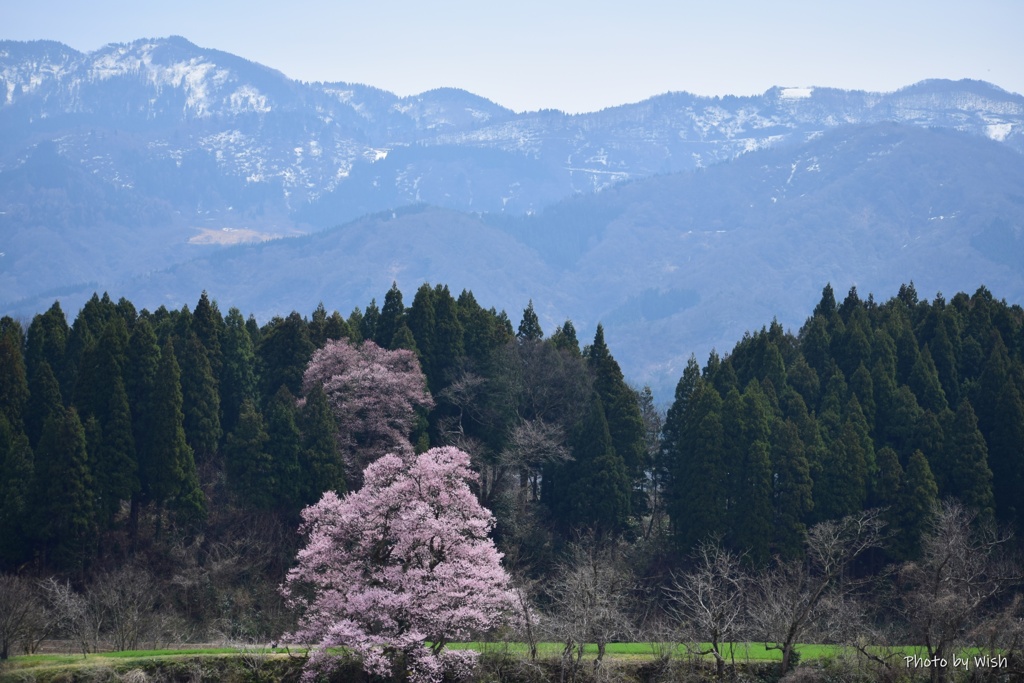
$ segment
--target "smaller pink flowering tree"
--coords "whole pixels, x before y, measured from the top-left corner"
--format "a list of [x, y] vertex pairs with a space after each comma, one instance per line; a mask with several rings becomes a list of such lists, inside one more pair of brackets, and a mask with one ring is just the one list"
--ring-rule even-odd
[[303, 387], [306, 394], [315, 386], [322, 386], [338, 422], [338, 441], [347, 461], [351, 483], [358, 485], [362, 470], [371, 462], [388, 453], [410, 454], [414, 450], [408, 438], [414, 427], [417, 409], [429, 410], [434, 405], [426, 386], [426, 380], [415, 354], [407, 350], [386, 350], [369, 340], [355, 347], [345, 339], [328, 342], [326, 346], [315, 352], [303, 375]]
[[386, 455], [365, 468], [363, 488], [340, 499], [334, 492], [326, 492], [319, 503], [303, 511], [303, 529], [309, 540], [298, 556], [298, 566], [291, 570], [282, 591], [302, 613], [299, 629], [292, 637], [299, 642], [317, 643], [306, 674], [310, 679], [337, 660], [327, 654], [327, 648], [343, 646], [360, 658], [366, 672], [383, 676], [394, 675], [396, 665], [404, 667], [412, 681], [438, 682], [446, 671], [457, 675], [469, 671], [474, 653], [444, 650], [447, 643], [501, 626], [515, 609], [515, 599], [499, 554], [488, 534], [493, 524], [492, 514], [480, 505], [468, 486], [475, 478], [467, 453], [452, 447], [441, 447], [416, 455]]

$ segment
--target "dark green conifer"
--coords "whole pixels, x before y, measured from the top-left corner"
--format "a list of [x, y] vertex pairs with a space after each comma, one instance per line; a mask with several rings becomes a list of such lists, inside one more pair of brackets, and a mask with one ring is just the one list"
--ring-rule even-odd
[[855, 397], [852, 397], [847, 407], [847, 414], [838, 437], [833, 439], [824, 454], [820, 473], [815, 481], [814, 492], [815, 516], [819, 521], [838, 519], [862, 510], [867, 496], [867, 484], [874, 461], [871, 441], [863, 414]]
[[28, 376], [22, 350], [24, 341], [20, 323], [5, 315], [0, 321], [0, 415], [4, 415], [10, 424], [20, 431], [24, 429], [23, 414], [29, 398]]
[[277, 509], [290, 512], [298, 512], [300, 505], [302, 483], [300, 479], [300, 455], [302, 448], [302, 439], [297, 422], [297, 409], [295, 397], [283, 385], [268, 404], [265, 414], [266, 433], [268, 437], [265, 448], [273, 463], [275, 487], [273, 493]]
[[428, 380], [428, 385], [432, 391], [437, 392], [450, 383], [457, 373], [463, 362], [465, 354], [463, 342], [463, 330], [458, 316], [457, 303], [451, 295], [447, 286], [438, 285], [435, 289], [433, 298], [434, 312], [434, 337], [430, 355], [424, 370]]
[[571, 353], [578, 356], [581, 352], [580, 347], [575, 328], [571, 320], [566, 320], [564, 324], [556, 328], [550, 339], [551, 342], [557, 349]]
[[911, 371], [908, 383], [918, 400], [919, 405], [924, 409], [937, 414], [948, 408], [945, 393], [942, 388], [938, 373], [930, 352], [927, 345], [919, 355]]
[[269, 400], [283, 384], [294, 395], [300, 394], [303, 374], [314, 352], [314, 347], [308, 336], [308, 328], [301, 316], [294, 311], [286, 318], [276, 318], [269, 323], [263, 333], [258, 348], [260, 393], [264, 401]]
[[363, 341], [362, 330], [363, 313], [357, 305], [351, 312], [346, 322], [349, 330], [349, 335], [348, 337], [352, 344], [358, 345]]
[[726, 496], [726, 540], [737, 551], [750, 553], [751, 560], [758, 565], [767, 560], [771, 535], [772, 511], [772, 473], [769, 451], [769, 422], [770, 408], [758, 382], [751, 382], [742, 395], [733, 388], [725, 398], [722, 411], [723, 437], [723, 462], [727, 473], [725, 482]]
[[978, 428], [978, 422], [970, 402], [963, 400], [957, 409], [947, 442], [945, 460], [950, 468], [949, 483], [949, 493], [958, 499], [967, 507], [978, 512], [981, 519], [991, 519], [994, 513], [993, 484], [993, 475], [988, 463], [988, 449], [983, 436]]
[[139, 490], [135, 444], [131, 419], [131, 412], [121, 375], [114, 375], [102, 416], [97, 417], [101, 431], [100, 442], [94, 452], [93, 465], [97, 495], [97, 515], [101, 526], [109, 526], [120, 509], [121, 502], [130, 500]]
[[220, 400], [222, 415], [222, 432], [226, 434], [234, 430], [244, 400], [257, 400], [256, 357], [252, 340], [245, 326], [245, 321], [239, 309], [231, 307], [225, 320], [223, 340], [223, 357], [224, 361], [220, 389]]
[[306, 506], [318, 502], [325, 491], [334, 491], [340, 495], [347, 491], [344, 464], [337, 442], [337, 424], [326, 395], [321, 386], [315, 386], [307, 396], [306, 401], [299, 414], [299, 422], [302, 434], [301, 472], [302, 498], [301, 502]]
[[205, 502], [199, 489], [193, 453], [185, 438], [183, 404], [180, 378], [181, 374], [172, 343], [169, 339], [163, 347], [153, 392], [152, 412], [149, 419], [150, 429], [144, 438], [148, 447], [140, 451], [139, 466], [142, 499], [156, 502], [160, 507], [171, 502], [187, 520], [201, 519], [205, 512]]
[[74, 321], [68, 335], [64, 359], [60, 365], [61, 373], [57, 376], [60, 383], [61, 395], [70, 401], [74, 397], [78, 381], [79, 367], [87, 350], [95, 345], [95, 337], [87, 322], [85, 316], [80, 314]]
[[682, 551], [687, 552], [703, 539], [724, 534], [726, 517], [726, 488], [727, 473], [724, 461], [724, 438], [722, 418], [722, 401], [716, 389], [702, 378], [697, 384], [690, 398], [682, 424], [673, 494], [669, 504], [669, 510]]
[[435, 322], [434, 299], [434, 291], [428, 283], [424, 283], [417, 290], [409, 310], [406, 322], [413, 335], [416, 346], [422, 359], [428, 359], [432, 357], [434, 352]]
[[394, 349], [393, 340], [404, 320], [405, 312], [402, 294], [398, 287], [396, 282], [393, 282], [391, 289], [386, 293], [373, 339], [377, 345], [387, 349]]
[[374, 340], [377, 334], [377, 327], [380, 316], [380, 312], [375, 299], [371, 299], [370, 303], [366, 308], [362, 315], [360, 323], [360, 335], [362, 340]]
[[907, 465], [899, 507], [899, 518], [895, 525], [893, 547], [897, 559], [914, 559], [920, 557], [922, 536], [929, 529], [938, 498], [938, 490], [927, 461], [923, 453], [918, 450], [912, 453]]
[[26, 347], [25, 361], [30, 377], [38, 363], [45, 361], [49, 364], [54, 375], [59, 378], [70, 330], [68, 325], [66, 316], [57, 300], [45, 313], [35, 316], [28, 329]]
[[578, 427], [572, 440], [573, 461], [571, 461], [572, 482], [567, 494], [566, 520], [569, 529], [590, 529], [601, 535], [610, 535], [620, 533], [626, 529], [630, 512], [631, 482], [623, 460], [615, 452], [600, 398], [595, 396], [583, 421]]
[[522, 342], [532, 342], [541, 340], [543, 337], [543, 333], [531, 299], [523, 313], [516, 336]]
[[806, 532], [805, 520], [813, 509], [813, 483], [804, 445], [796, 425], [791, 419], [775, 422], [773, 430], [771, 460], [774, 472], [772, 494], [773, 515], [771, 533], [771, 552], [784, 559], [793, 559], [799, 557], [803, 551]]
[[67, 408], [50, 417], [45, 424], [36, 454], [36, 492], [33, 515], [37, 529], [36, 535], [44, 549], [44, 563], [65, 571], [82, 571], [94, 555], [97, 529], [94, 503], [96, 492], [87, 452], [85, 431], [75, 408]]
[[346, 321], [336, 309], [327, 318], [324, 325], [324, 334], [327, 340], [338, 340], [352, 337], [351, 329]]
[[603, 326], [599, 324], [592, 344], [587, 355], [587, 364], [594, 378], [594, 386], [604, 407], [614, 450], [623, 460], [631, 477], [635, 480], [642, 476], [646, 462], [646, 453], [643, 422], [640, 412], [636, 392], [626, 383], [620, 367], [605, 343]]
[[419, 358], [423, 358], [417, 346], [412, 332], [404, 320], [392, 339], [392, 349], [396, 350], [401, 349], [407, 350], [412, 352]]
[[[787, 384], [800, 393], [805, 404], [817, 405], [820, 398], [820, 382], [817, 372], [808, 364], [803, 355], [799, 355], [790, 365], [787, 371]], [[781, 391], [780, 387], [776, 387], [777, 391]]]
[[194, 333], [182, 344], [181, 375], [181, 388], [183, 399], [184, 427], [187, 442], [196, 459], [203, 462], [212, 460], [216, 454], [221, 435], [220, 416], [220, 398], [217, 387], [217, 382], [208, 359], [206, 349]]
[[222, 354], [222, 339], [224, 331], [224, 320], [215, 301], [210, 301], [204, 289], [193, 313], [192, 318], [192, 330], [204, 348], [214, 377], [219, 380], [223, 363]]
[[806, 324], [800, 335], [800, 347], [803, 357], [811, 368], [815, 370], [819, 375], [826, 370], [831, 359], [831, 339], [826, 318], [820, 314], [816, 314]]
[[273, 460], [265, 448], [269, 439], [262, 416], [252, 400], [245, 400], [242, 405], [236, 429], [228, 436], [225, 446], [225, 457], [229, 484], [240, 500], [245, 504], [260, 509], [272, 509], [276, 503], [275, 492], [277, 488], [276, 474]]
[[30, 558], [32, 539], [31, 535], [34, 509], [31, 494], [34, 483], [34, 456], [25, 433], [12, 427], [4, 415], [0, 413], [0, 527], [3, 531], [0, 535], [0, 570], [12, 570]]
[[143, 448], [143, 444], [149, 444], [145, 434], [149, 429], [150, 422], [155, 416], [155, 408], [153, 404], [155, 387], [160, 364], [160, 350], [155, 333], [149, 321], [143, 317], [136, 324], [129, 340], [125, 378], [125, 390], [132, 413], [133, 432], [137, 449]]
[[1024, 532], [1024, 401], [1013, 382], [1007, 381], [997, 400], [993, 421], [994, 425], [988, 438], [989, 460], [993, 475], [993, 489], [997, 517], [1002, 522], [1016, 526], [1017, 531]]
[[857, 398], [871, 433], [875, 434], [875, 421], [877, 410], [877, 406], [874, 394], [874, 386], [871, 374], [862, 362], [850, 378], [849, 385], [849, 392]]

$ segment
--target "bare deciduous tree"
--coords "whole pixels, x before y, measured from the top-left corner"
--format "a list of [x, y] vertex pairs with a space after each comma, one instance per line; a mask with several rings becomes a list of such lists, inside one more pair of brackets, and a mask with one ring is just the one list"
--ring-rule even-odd
[[0, 576], [0, 660], [8, 659], [12, 646], [26, 637], [34, 613], [41, 609], [35, 596], [31, 582], [19, 576], [5, 574]]
[[115, 650], [136, 650], [142, 637], [152, 630], [155, 619], [153, 610], [156, 600], [156, 585], [150, 573], [144, 569], [129, 565], [118, 570], [100, 575], [89, 589], [88, 602], [91, 610], [98, 613]]
[[878, 510], [870, 510], [837, 520], [819, 523], [809, 530], [806, 542], [806, 559], [779, 563], [756, 578], [755, 597], [751, 613], [768, 649], [782, 650], [781, 675], [785, 674], [791, 666], [794, 648], [815, 621], [828, 612], [836, 610], [846, 593], [856, 588], [856, 582], [841, 579], [852, 561], [866, 551], [881, 544], [883, 524]]
[[[915, 640], [926, 647], [929, 659], [936, 664], [947, 658], [969, 633], [995, 614], [996, 599], [1012, 585], [1021, 579], [1021, 569], [1004, 555], [1010, 535], [996, 533], [992, 526], [979, 521], [976, 513], [955, 502], [945, 502], [937, 510], [931, 527], [922, 540], [922, 556], [919, 561], [905, 563], [901, 569], [901, 578], [907, 589], [904, 593], [905, 614]], [[946, 680], [947, 667], [931, 665], [931, 681], [938, 683]]]
[[548, 589], [553, 608], [550, 613], [548, 623], [553, 635], [563, 642], [563, 680], [566, 672], [574, 681], [587, 643], [596, 643], [598, 653], [594, 665], [597, 670], [601, 665], [609, 642], [628, 638], [632, 630], [628, 607], [633, 583], [632, 573], [623, 561], [621, 547], [616, 544], [598, 545], [592, 536], [588, 536], [570, 547], [568, 559], [560, 566]]
[[[694, 653], [703, 656], [710, 654], [715, 658], [717, 676], [724, 676], [726, 659], [722, 652], [722, 644], [735, 639], [740, 632], [746, 616], [745, 591], [748, 579], [741, 566], [741, 556], [723, 548], [718, 539], [706, 539], [695, 551], [696, 564], [693, 570], [674, 579], [670, 592], [672, 602], [670, 609], [681, 626], [686, 641]], [[698, 643], [709, 643], [705, 648]]]
[[68, 581], [62, 582], [53, 577], [42, 581], [41, 586], [47, 606], [53, 616], [55, 631], [73, 640], [78, 646], [83, 656], [97, 649], [102, 628], [101, 617], [90, 606], [86, 598], [74, 590]]

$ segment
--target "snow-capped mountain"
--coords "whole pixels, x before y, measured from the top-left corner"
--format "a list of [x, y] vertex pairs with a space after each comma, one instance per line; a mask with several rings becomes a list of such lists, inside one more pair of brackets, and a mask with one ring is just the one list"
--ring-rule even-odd
[[571, 316], [584, 334], [601, 320], [630, 379], [651, 382], [667, 397], [689, 352], [731, 347], [743, 331], [778, 316], [786, 326], [796, 326], [828, 281], [840, 292], [851, 284], [888, 298], [903, 281], [914, 279], [923, 294], [988, 286], [998, 295], [1024, 301], [1024, 97], [979, 81], [925, 81], [892, 93], [851, 92], [817, 87], [776, 87], [759, 96], [708, 98], [676, 92], [584, 115], [547, 111], [517, 113], [465, 91], [447, 88], [405, 98], [361, 84], [296, 82], [269, 68], [176, 38], [112, 45], [86, 55], [54, 42], [0, 42], [0, 313], [30, 316], [60, 297], [71, 312], [96, 289], [151, 307], [195, 302], [201, 290], [263, 318], [293, 308], [309, 312], [319, 300], [344, 312], [384, 293], [394, 279], [408, 293], [425, 280], [474, 289], [480, 302], [506, 308], [513, 317], [533, 297], [547, 330]]
[[[981, 82], [929, 81], [886, 94], [803, 87], [776, 87], [757, 97], [708, 98], [676, 92], [594, 113], [570, 116], [552, 110], [518, 114], [464, 91], [444, 89], [404, 98], [360, 84], [296, 82], [271, 69], [219, 51], [200, 48], [179, 37], [108, 46], [86, 55], [54, 42], [0, 42], [0, 125], [5, 134], [0, 145], [0, 172], [16, 167], [42, 138], [56, 141], [60, 154], [116, 186], [135, 187], [155, 168], [179, 169], [190, 163], [207, 164], [243, 202], [273, 205], [318, 228], [373, 210], [419, 201], [465, 210], [522, 213], [538, 210], [561, 196], [603, 188], [620, 180], [696, 168], [789, 140], [803, 140], [840, 125], [889, 121], [953, 128], [991, 137], [1024, 152], [1024, 98]], [[106, 132], [132, 135], [131, 143], [112, 145]], [[204, 210], [240, 209], [236, 200], [220, 207], [204, 200]], [[344, 190], [347, 184], [363, 198], [354, 205]]]

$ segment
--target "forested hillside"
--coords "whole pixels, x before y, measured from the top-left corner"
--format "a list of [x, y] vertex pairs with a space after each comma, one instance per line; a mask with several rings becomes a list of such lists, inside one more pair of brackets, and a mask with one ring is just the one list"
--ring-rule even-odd
[[[367, 465], [389, 452], [453, 445], [469, 454], [478, 478], [473, 493], [495, 517], [494, 538], [523, 595], [552, 616], [548, 629], [567, 628], [566, 583], [581, 566], [616, 566], [605, 592], [634, 598], [615, 607], [618, 621], [576, 639], [623, 639], [667, 621], [690, 622], [666, 589], [685, 590], [681, 572], [696, 571], [718, 552], [766, 585], [801, 567], [833, 579], [879, 576], [883, 566], [933, 559], [937, 521], [975, 520], [959, 529], [1024, 531], [1024, 314], [987, 290], [924, 301], [910, 283], [884, 304], [852, 290], [839, 302], [830, 286], [797, 334], [773, 322], [701, 366], [691, 357], [665, 416], [656, 408], [651, 392], [628, 385], [600, 328], [582, 349], [571, 320], [546, 333], [530, 303], [517, 322], [464, 292], [423, 284], [408, 304], [397, 286], [346, 316], [320, 306], [307, 317], [295, 312], [262, 325], [233, 307], [225, 314], [204, 294], [192, 309], [137, 311], [130, 301], [94, 296], [70, 323], [58, 302], [25, 327], [6, 316], [0, 326], [0, 567], [7, 577], [49, 580], [37, 599], [41, 615], [78, 595], [100, 604], [116, 588], [148, 596], [146, 628], [115, 644], [131, 646], [158, 631], [167, 639], [276, 638], [296, 623], [278, 591], [299, 546], [299, 512], [327, 491], [356, 491]], [[852, 519], [873, 532], [863, 546], [844, 545], [841, 564], [822, 565], [822, 529], [849, 530]], [[914, 612], [880, 606], [878, 619], [915, 639]], [[753, 618], [729, 636], [785, 642], [765, 622]], [[971, 608], [978, 619], [1004, 604], [982, 601]], [[105, 621], [84, 642], [112, 639]], [[964, 506], [939, 515], [937, 504], [944, 499]], [[46, 634], [73, 627], [53, 620]], [[905, 573], [900, 591], [919, 579]]]

